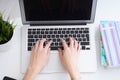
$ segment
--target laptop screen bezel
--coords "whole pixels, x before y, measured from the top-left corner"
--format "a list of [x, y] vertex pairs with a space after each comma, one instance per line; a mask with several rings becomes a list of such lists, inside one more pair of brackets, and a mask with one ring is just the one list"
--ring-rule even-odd
[[27, 21], [25, 16], [25, 12], [24, 3], [23, 4], [24, 1], [23, 0], [19, 0], [20, 9], [21, 11], [22, 23], [25, 24], [82, 24], [93, 23], [95, 18], [96, 8], [97, 4], [97, 0], [93, 0], [92, 4], [92, 8], [90, 20], [66, 20], [52, 21]]

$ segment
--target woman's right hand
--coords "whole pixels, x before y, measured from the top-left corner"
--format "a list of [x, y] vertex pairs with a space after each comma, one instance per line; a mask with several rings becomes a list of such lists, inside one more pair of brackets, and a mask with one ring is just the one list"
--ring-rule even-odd
[[80, 73], [78, 67], [78, 59], [80, 52], [80, 45], [77, 41], [70, 37], [70, 45], [68, 46], [65, 41], [64, 39], [61, 39], [62, 44], [64, 48], [64, 50], [60, 49], [61, 48], [58, 49], [60, 57], [61, 60], [64, 66], [70, 75], [72, 80], [78, 80], [80, 77]]

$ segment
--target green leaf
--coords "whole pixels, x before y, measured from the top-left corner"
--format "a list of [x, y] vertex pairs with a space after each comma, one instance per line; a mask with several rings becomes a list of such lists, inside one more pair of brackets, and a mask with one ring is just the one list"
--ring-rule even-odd
[[14, 25], [14, 22], [11, 22], [10, 24], [9, 17], [8, 17], [7, 21], [4, 21], [2, 17], [2, 13], [0, 13], [0, 44], [3, 43], [4, 43], [10, 40], [12, 35], [13, 35], [13, 31], [14, 31], [16, 25]]

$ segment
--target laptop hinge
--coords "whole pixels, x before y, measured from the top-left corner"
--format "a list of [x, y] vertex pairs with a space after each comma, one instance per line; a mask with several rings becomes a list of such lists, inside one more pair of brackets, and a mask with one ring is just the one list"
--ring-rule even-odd
[[67, 24], [63, 23], [65, 24], [30, 24], [30, 26], [52, 26], [65, 25], [86, 25], [88, 23], [71, 23]]

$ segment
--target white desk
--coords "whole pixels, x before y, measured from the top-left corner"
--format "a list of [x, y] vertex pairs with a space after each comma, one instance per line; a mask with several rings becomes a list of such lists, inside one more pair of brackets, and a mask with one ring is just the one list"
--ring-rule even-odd
[[[10, 50], [5, 52], [0, 52], [0, 80], [5, 76], [9, 76], [18, 79], [22, 79], [22, 75], [23, 76], [20, 72], [20, 62], [21, 46], [21, 42], [20, 27], [22, 26], [17, 26], [15, 30], [15, 33], [12, 40], [13, 40], [13, 44]], [[120, 20], [120, 0], [98, 0], [98, 2], [96, 14], [96, 18], [94, 24], [95, 28], [97, 29], [98, 24], [99, 26], [99, 21], [102, 20]], [[100, 55], [99, 51], [99, 47], [97, 45], [98, 68], [97, 72], [95, 73], [81, 73], [82, 79], [83, 80], [120, 80], [120, 68], [110, 69], [106, 69], [101, 66], [100, 65], [100, 60], [99, 55]], [[5, 16], [10, 15], [11, 19], [15, 19], [19, 24], [17, 25], [20, 25], [20, 20], [16, 19], [19, 17], [20, 17], [20, 11], [19, 7], [18, 0], [0, 0], [0, 11], [5, 11]], [[38, 80], [69, 80], [68, 77], [68, 75], [66, 74], [56, 73], [58, 74], [44, 74], [37, 76]], [[99, 40], [98, 35], [97, 37], [96, 35], [96, 40], [97, 40], [96, 44], [99, 45]], [[97, 35], [97, 33], [95, 34]]]

